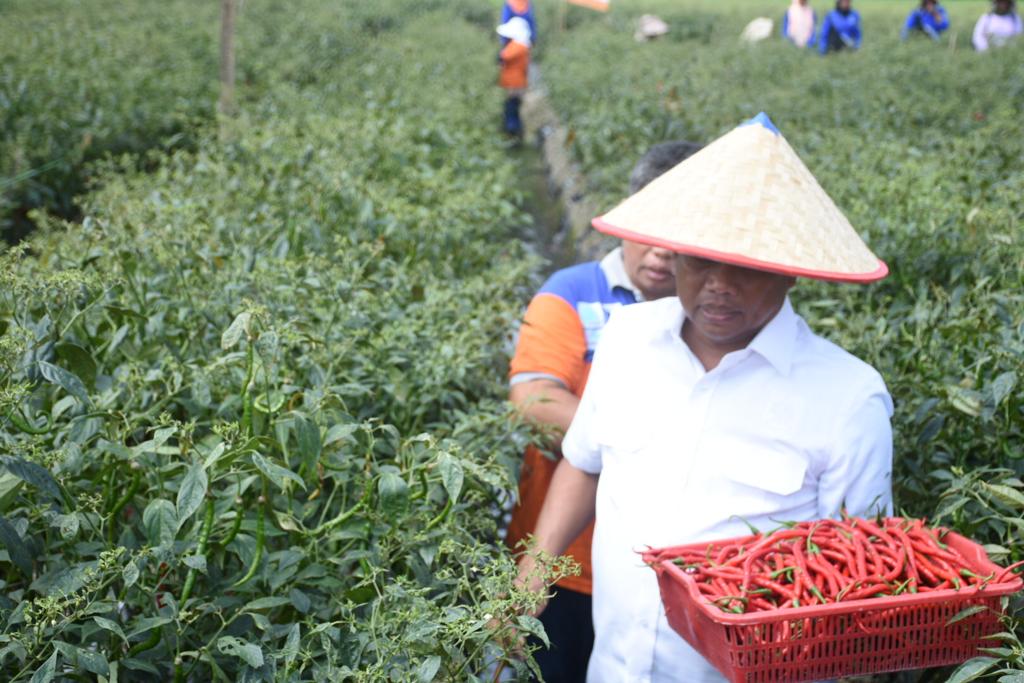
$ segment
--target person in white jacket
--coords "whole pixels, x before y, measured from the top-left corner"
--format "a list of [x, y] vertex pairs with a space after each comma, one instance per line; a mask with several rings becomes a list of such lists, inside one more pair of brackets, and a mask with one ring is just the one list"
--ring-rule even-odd
[[974, 48], [979, 52], [986, 51], [991, 47], [1000, 47], [1024, 32], [1024, 23], [1015, 10], [1015, 0], [994, 0], [992, 11], [981, 16], [975, 26], [972, 41]]

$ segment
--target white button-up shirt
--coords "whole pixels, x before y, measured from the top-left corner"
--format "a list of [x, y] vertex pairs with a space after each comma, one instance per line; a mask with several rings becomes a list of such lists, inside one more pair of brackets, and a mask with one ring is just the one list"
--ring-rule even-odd
[[726, 680], [667, 625], [654, 571], [643, 564], [637, 550], [747, 535], [747, 522], [766, 532], [783, 523], [837, 516], [843, 506], [852, 516], [891, 511], [892, 402], [880, 375], [868, 365], [812, 332], [788, 302], [745, 349], [727, 354], [709, 373], [680, 337], [685, 314], [678, 298], [671, 297], [616, 310], [604, 331], [581, 403], [561, 446], [565, 457], [574, 467], [599, 476], [593, 553], [595, 645], [588, 671], [588, 683], [717, 682]]

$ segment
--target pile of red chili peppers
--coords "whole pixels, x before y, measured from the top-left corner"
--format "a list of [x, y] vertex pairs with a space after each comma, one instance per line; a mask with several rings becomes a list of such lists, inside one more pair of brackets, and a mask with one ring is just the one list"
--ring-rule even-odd
[[726, 612], [744, 613], [912, 593], [985, 585], [1003, 580], [1015, 567], [1009, 567], [998, 576], [994, 573], [984, 576], [974, 573], [961, 554], [941, 540], [948, 530], [928, 527], [919, 519], [888, 518], [877, 522], [859, 518], [798, 523], [765, 535], [759, 534], [734, 543], [708, 546], [704, 551], [690, 550], [672, 560], [694, 578], [703, 596]]

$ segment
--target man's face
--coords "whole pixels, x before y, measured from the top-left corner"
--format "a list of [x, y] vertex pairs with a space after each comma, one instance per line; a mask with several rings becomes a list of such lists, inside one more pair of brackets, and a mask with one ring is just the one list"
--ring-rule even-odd
[[837, 8], [842, 11], [849, 11], [851, 4], [850, 0], [838, 0], [837, 4]]
[[679, 253], [675, 259], [676, 290], [686, 312], [688, 326], [698, 342], [721, 351], [728, 352], [744, 348], [780, 309], [789, 290], [796, 280], [792, 277], [730, 265]]
[[654, 247], [623, 239], [622, 245], [625, 270], [631, 281], [643, 294], [646, 300], [652, 300], [671, 295], [676, 290], [673, 274], [673, 252], [658, 247]]
[[1002, 15], [1009, 14], [1011, 7], [1011, 3], [1007, 0], [997, 0], [994, 8], [996, 13]]

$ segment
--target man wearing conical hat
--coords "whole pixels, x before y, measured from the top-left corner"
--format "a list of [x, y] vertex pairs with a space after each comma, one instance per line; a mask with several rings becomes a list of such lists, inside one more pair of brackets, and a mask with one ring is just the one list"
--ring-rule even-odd
[[[891, 512], [892, 402], [881, 377], [873, 368], [812, 332], [786, 296], [798, 276], [842, 282], [869, 282], [886, 276], [887, 266], [874, 256], [767, 117], [762, 113], [703, 149], [594, 222], [600, 231], [675, 251], [676, 296], [617, 310], [603, 330], [583, 397], [562, 445], [563, 456], [553, 477], [535, 532], [538, 547], [555, 555], [596, 515], [592, 552], [595, 643], [586, 678], [590, 682], [720, 682], [726, 679], [667, 624], [654, 572], [644, 566], [636, 551], [747, 535], [749, 524], [766, 531], [783, 523], [849, 515], [866, 516]], [[521, 563], [521, 581], [540, 591], [532, 577], [533, 560], [527, 556]]]

